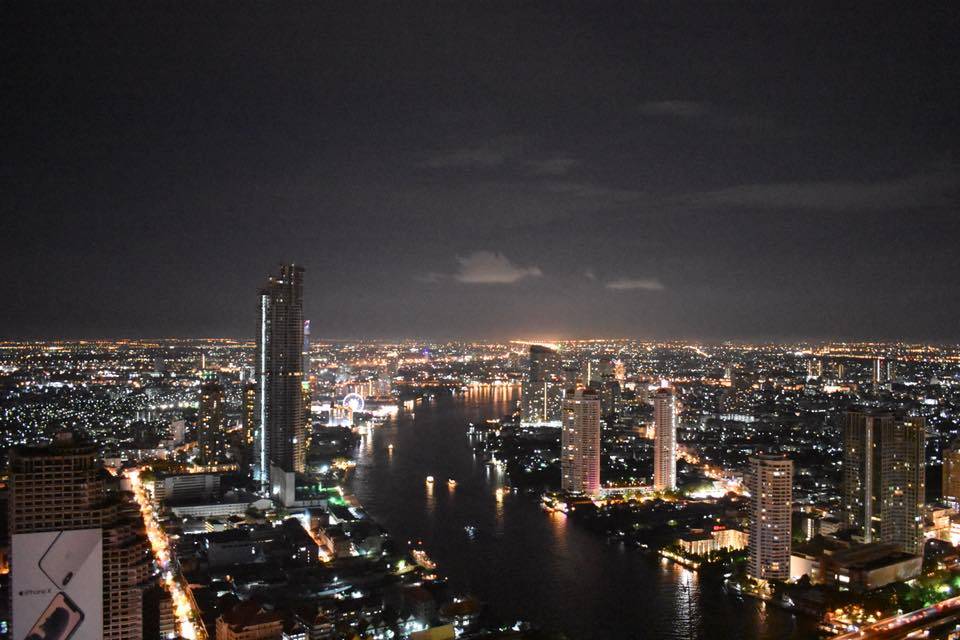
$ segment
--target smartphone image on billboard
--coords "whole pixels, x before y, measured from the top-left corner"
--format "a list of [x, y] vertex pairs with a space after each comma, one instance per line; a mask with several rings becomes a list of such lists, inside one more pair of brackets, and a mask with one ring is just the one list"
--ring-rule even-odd
[[60, 589], [65, 589], [77, 571], [99, 543], [99, 539], [93, 536], [65, 536], [65, 532], [60, 532], [39, 561], [39, 566], [42, 572]]
[[61, 592], [55, 596], [28, 633], [23, 640], [68, 640], [81, 624], [85, 615], [67, 595]]

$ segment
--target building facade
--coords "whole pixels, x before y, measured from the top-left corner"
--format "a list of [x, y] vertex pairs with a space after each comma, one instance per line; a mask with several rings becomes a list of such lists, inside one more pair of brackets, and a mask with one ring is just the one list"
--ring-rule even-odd
[[924, 546], [925, 478], [925, 419], [920, 417], [901, 417], [885, 423], [882, 435], [881, 480], [883, 487], [883, 499], [881, 510], [880, 540], [885, 543], [892, 543], [908, 554], [922, 555]]
[[750, 459], [750, 475], [748, 479], [748, 487], [750, 491], [750, 517], [748, 573], [753, 579], [787, 581], [790, 577], [791, 543], [792, 487], [793, 461], [782, 455], [759, 455]]
[[673, 389], [665, 387], [657, 390], [654, 396], [654, 421], [655, 425], [654, 442], [654, 474], [653, 479], [654, 489], [660, 491], [676, 489], [676, 403]]
[[[95, 445], [80, 442], [69, 433], [58, 434], [53, 444], [45, 447], [19, 447], [12, 450], [10, 457], [10, 483], [9, 522], [11, 535], [91, 529], [100, 529], [102, 534], [102, 631], [104, 640], [137, 640], [143, 637], [142, 596], [150, 581], [152, 559], [137, 505], [119, 494], [107, 492], [106, 472], [97, 458]], [[13, 557], [11, 570], [17, 572], [17, 559]]]
[[563, 402], [562, 454], [561, 461], [562, 482], [561, 487], [563, 491], [589, 495], [597, 495], [600, 489], [600, 450], [601, 444], [600, 427], [601, 404], [599, 395], [592, 389], [585, 388], [569, 389]]
[[561, 417], [562, 401], [564, 386], [563, 382], [564, 378], [561, 359], [557, 351], [549, 347], [541, 345], [531, 345], [529, 351], [529, 368], [523, 386], [521, 413], [522, 420], [529, 423], [540, 424], [559, 421]]
[[[253, 451], [256, 436], [257, 426], [257, 393], [256, 384], [249, 382], [244, 385], [242, 395], [242, 441], [244, 448]], [[249, 454], [245, 457], [250, 458]]]
[[888, 411], [853, 410], [846, 414], [843, 426], [842, 518], [846, 526], [856, 529], [866, 543], [881, 542], [896, 543], [905, 553], [920, 554], [923, 549], [923, 521], [925, 482], [924, 468], [925, 422], [923, 418], [900, 416]]
[[219, 463], [226, 459], [226, 403], [224, 387], [213, 377], [207, 377], [201, 385], [198, 409], [197, 430], [198, 452], [198, 462], [202, 465], [210, 465]]
[[942, 494], [943, 500], [952, 504], [960, 503], [960, 440], [955, 440], [948, 448], [944, 450], [942, 456], [943, 460], [942, 475]]
[[302, 393], [303, 373], [303, 290], [304, 268], [291, 264], [281, 266], [279, 275], [269, 278], [267, 286], [260, 290], [256, 357], [257, 427], [254, 462], [257, 476], [264, 492], [269, 492], [274, 469], [289, 474], [303, 471], [305, 459], [305, 435], [306, 420]]

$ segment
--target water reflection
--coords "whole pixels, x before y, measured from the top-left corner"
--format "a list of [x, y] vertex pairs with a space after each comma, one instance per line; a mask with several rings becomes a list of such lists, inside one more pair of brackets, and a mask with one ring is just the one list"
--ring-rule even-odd
[[436, 502], [434, 495], [434, 481], [428, 479], [425, 483], [425, 489], [426, 493], [425, 506], [428, 513], [432, 516], [435, 510]]
[[[609, 638], [729, 638], [758, 639], [815, 637], [814, 625], [798, 625], [779, 609], [761, 613], [758, 603], [727, 598], [714, 582], [671, 563], [662, 566], [639, 551], [605, 543], [603, 538], [587, 531], [561, 513], [546, 513], [535, 498], [502, 488], [508, 480], [502, 471], [476, 458], [463, 431], [467, 423], [512, 412], [519, 389], [486, 386], [458, 396], [440, 395], [435, 402], [417, 404], [415, 417], [408, 412], [374, 430], [372, 451], [362, 446], [351, 487], [368, 511], [400, 540], [421, 540], [455, 591], [475, 593], [501, 621], [534, 620], [564, 631], [573, 640]], [[427, 474], [435, 476], [435, 485], [453, 477], [458, 481], [457, 493], [424, 483]]]

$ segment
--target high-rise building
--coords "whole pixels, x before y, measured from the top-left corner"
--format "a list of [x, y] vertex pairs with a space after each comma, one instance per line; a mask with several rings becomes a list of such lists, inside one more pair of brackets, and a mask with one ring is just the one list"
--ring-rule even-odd
[[560, 420], [563, 390], [562, 361], [556, 350], [542, 345], [531, 345], [529, 352], [529, 365], [528, 374], [523, 386], [522, 407], [522, 418], [525, 422], [541, 424]]
[[587, 381], [588, 385], [593, 386], [595, 382], [600, 382], [606, 377], [614, 377], [614, 362], [612, 358], [608, 356], [604, 356], [598, 361], [597, 366], [592, 368], [591, 375], [592, 375], [591, 379]]
[[211, 465], [224, 461], [226, 452], [226, 404], [224, 388], [213, 376], [208, 376], [201, 385], [197, 424], [198, 448], [199, 452], [198, 461], [201, 465]]
[[[151, 556], [137, 505], [117, 492], [107, 492], [107, 472], [98, 460], [96, 446], [79, 441], [70, 433], [61, 433], [49, 447], [15, 447], [10, 454], [10, 483], [9, 524], [14, 548], [23, 550], [11, 559], [14, 584], [20, 581], [19, 572], [37, 571], [36, 559], [27, 555], [36, 548], [35, 539], [44, 538], [38, 554], [61, 543], [57, 569], [65, 574], [55, 590], [65, 591], [73, 600], [92, 598], [103, 607], [85, 610], [83, 624], [103, 630], [99, 636], [105, 640], [138, 640], [143, 636], [142, 596], [150, 578]], [[85, 551], [96, 554], [97, 543], [100, 547], [100, 575], [88, 575]], [[13, 604], [14, 629], [28, 628], [38, 619], [17, 620], [20, 601], [15, 596]], [[50, 580], [60, 580], [58, 573]], [[101, 589], [100, 598], [93, 592]]]
[[846, 376], [846, 368], [845, 364], [841, 362], [837, 362], [835, 365], [835, 374], [836, 380], [841, 381], [845, 380]]
[[246, 449], [253, 450], [257, 426], [257, 397], [256, 384], [249, 382], [243, 386], [242, 405], [242, 429], [243, 437], [242, 439]]
[[563, 385], [565, 389], [575, 388], [579, 384], [586, 385], [586, 383], [583, 379], [582, 374], [579, 368], [575, 366], [564, 366], [561, 371], [561, 377]]
[[892, 359], [887, 359], [886, 362], [886, 372], [885, 370], [886, 380], [889, 382], [893, 381], [897, 379], [897, 365], [896, 360]]
[[613, 374], [605, 374], [599, 385], [599, 389], [601, 400], [601, 411], [604, 416], [619, 413], [621, 406], [621, 387], [619, 381], [617, 381]]
[[790, 576], [792, 496], [792, 485], [793, 463], [788, 457], [777, 455], [759, 455], [750, 459], [750, 474], [748, 478], [748, 487], [750, 491], [750, 518], [748, 575], [759, 580], [788, 580]]
[[842, 516], [845, 525], [852, 527], [860, 532], [865, 542], [887, 542], [899, 544], [903, 550], [912, 553], [922, 553], [922, 520], [925, 486], [924, 463], [925, 423], [923, 418], [899, 416], [889, 411], [852, 410], [846, 414], [843, 426]]
[[659, 491], [676, 489], [676, 410], [674, 392], [672, 388], [662, 387], [655, 392], [654, 399], [654, 421], [655, 425], [654, 444], [654, 489]]
[[819, 379], [823, 373], [823, 361], [818, 358], [811, 358], [807, 363], [807, 376], [808, 380]]
[[617, 359], [613, 363], [613, 374], [615, 379], [622, 387], [626, 381], [626, 366], [622, 360]]
[[880, 537], [882, 542], [896, 544], [904, 551], [917, 555], [922, 555], [924, 547], [925, 475], [925, 419], [921, 417], [899, 417], [891, 422], [885, 423], [882, 436], [881, 477], [883, 488], [883, 503], [881, 509]]
[[866, 411], [857, 410], [847, 412], [842, 426], [843, 460], [841, 482], [841, 518], [845, 526], [859, 530], [867, 543], [879, 538], [879, 528], [881, 500], [880, 457], [881, 426], [884, 419], [893, 419], [892, 414], [870, 414]]
[[872, 382], [874, 385], [878, 385], [884, 381], [884, 375], [886, 371], [883, 358], [877, 356], [872, 362]]
[[580, 387], [569, 389], [563, 402], [562, 453], [561, 461], [562, 481], [562, 490], [567, 492], [594, 495], [598, 493], [600, 488], [600, 452], [601, 442], [600, 415], [601, 411], [599, 395], [592, 389]]
[[955, 504], [960, 502], [960, 439], [953, 442], [948, 448], [944, 450], [942, 456], [943, 460], [942, 475], [942, 496], [945, 501]]
[[302, 392], [303, 372], [303, 286], [304, 268], [291, 264], [281, 266], [279, 275], [270, 277], [266, 286], [259, 293], [259, 316], [256, 357], [257, 411], [257, 436], [255, 446], [256, 475], [264, 492], [270, 492], [274, 469], [287, 474], [303, 471], [305, 459], [304, 440], [305, 417]]

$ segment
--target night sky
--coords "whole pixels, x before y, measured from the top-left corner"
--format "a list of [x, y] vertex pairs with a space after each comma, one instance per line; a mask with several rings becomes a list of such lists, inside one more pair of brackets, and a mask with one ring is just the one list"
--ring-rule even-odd
[[902, 3], [903, 12], [882, 13], [873, 2], [851, 10], [815, 3], [581, 3], [185, 3], [6, 3], [0, 33], [0, 213], [0, 337], [254, 336], [257, 288], [282, 260], [305, 265], [307, 314], [318, 337], [674, 337], [703, 339], [884, 338], [960, 340], [960, 49], [958, 4]]

